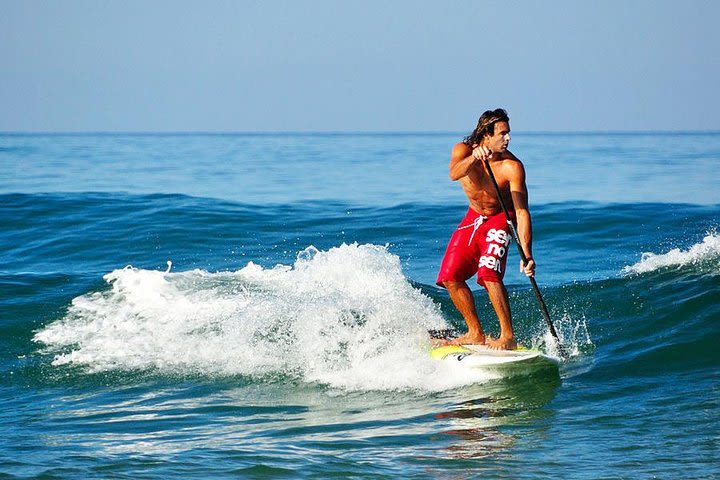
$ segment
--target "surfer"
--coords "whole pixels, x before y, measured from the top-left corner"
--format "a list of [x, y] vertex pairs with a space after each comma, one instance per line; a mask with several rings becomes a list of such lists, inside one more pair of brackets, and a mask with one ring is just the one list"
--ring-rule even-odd
[[[462, 315], [469, 332], [449, 342], [453, 344], [484, 344], [493, 349], [515, 349], [517, 345], [514, 335], [508, 295], [503, 280], [509, 245], [512, 237], [494, 187], [483, 163], [488, 160], [496, 179], [511, 220], [516, 226], [521, 245], [528, 260], [526, 264], [521, 261], [520, 270], [530, 277], [534, 276], [535, 263], [532, 257], [532, 231], [524, 167], [520, 160], [507, 149], [510, 141], [509, 117], [504, 109], [487, 110], [481, 115], [474, 131], [453, 148], [449, 167], [450, 179], [460, 183], [469, 201], [468, 212], [450, 238], [438, 275], [437, 284], [447, 289], [455, 306]], [[478, 317], [472, 292], [465, 281], [477, 273], [477, 282], [485, 288], [498, 318], [500, 326], [500, 336], [496, 340], [485, 335]]]

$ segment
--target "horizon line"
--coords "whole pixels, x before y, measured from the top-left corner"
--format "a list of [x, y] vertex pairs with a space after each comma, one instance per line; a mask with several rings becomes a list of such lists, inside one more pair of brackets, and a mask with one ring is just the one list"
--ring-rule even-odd
[[[462, 135], [461, 131], [445, 130], [340, 130], [256, 130], [237, 131], [225, 130], [212, 131], [208, 130], [136, 130], [70, 130], [64, 131], [40, 130], [36, 131], [28, 130], [0, 130], [0, 135], [55, 135], [59, 136], [84, 135], [145, 135], [149, 136], [158, 135], [245, 135], [249, 136], [294, 135], [428, 135]], [[719, 134], [720, 130], [669, 130], [664, 130], [528, 130], [517, 130], [512, 133], [526, 135], [621, 135], [648, 134], [652, 135], [665, 134], [699, 135], [710, 134]]]

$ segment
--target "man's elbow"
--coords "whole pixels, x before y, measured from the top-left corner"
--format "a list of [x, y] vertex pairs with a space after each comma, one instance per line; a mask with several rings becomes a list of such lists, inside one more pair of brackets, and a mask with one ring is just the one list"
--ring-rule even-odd
[[455, 171], [452, 168], [449, 172], [449, 177], [451, 181], [456, 181], [462, 178], [464, 175], [459, 172]]

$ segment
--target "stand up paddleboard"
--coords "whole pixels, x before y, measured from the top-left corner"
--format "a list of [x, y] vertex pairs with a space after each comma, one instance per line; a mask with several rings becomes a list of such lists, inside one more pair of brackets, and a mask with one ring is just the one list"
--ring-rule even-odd
[[[491, 349], [484, 345], [469, 345], [436, 345], [431, 348], [430, 355], [433, 359], [449, 363], [459, 367], [474, 368], [505, 368], [518, 367], [524, 370], [532, 370], [550, 367], [557, 369], [560, 361], [546, 355], [538, 349], [531, 349], [521, 346], [513, 350], [497, 350]], [[451, 340], [457, 336], [457, 331], [450, 329], [446, 330], [429, 330], [428, 333], [433, 341], [446, 340]]]
[[494, 350], [482, 345], [448, 345], [433, 347], [430, 352], [431, 358], [442, 361], [456, 364], [462, 367], [475, 368], [492, 367], [505, 365], [528, 366], [526, 367], [558, 366], [557, 360], [545, 355], [538, 350], [521, 347], [515, 350]]

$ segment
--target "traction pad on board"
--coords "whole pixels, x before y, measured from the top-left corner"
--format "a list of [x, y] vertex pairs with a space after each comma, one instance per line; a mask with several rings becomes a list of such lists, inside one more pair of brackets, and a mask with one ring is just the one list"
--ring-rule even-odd
[[459, 336], [459, 331], [455, 329], [438, 329], [436, 330], [428, 330], [428, 335], [429, 333], [431, 339], [453, 340]]

